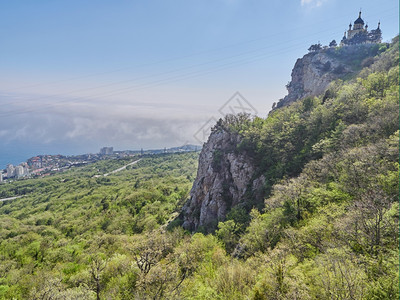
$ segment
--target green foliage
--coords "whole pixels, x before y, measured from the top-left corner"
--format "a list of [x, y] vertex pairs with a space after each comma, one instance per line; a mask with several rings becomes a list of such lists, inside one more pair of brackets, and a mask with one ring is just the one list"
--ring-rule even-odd
[[[178, 212], [182, 204], [187, 198], [196, 169], [197, 153], [187, 153], [184, 154], [161, 155], [144, 158], [131, 168], [105, 177], [93, 177], [99, 174], [107, 173], [129, 163], [133, 159], [107, 160], [48, 177], [26, 180], [0, 185], [0, 193], [7, 196], [18, 195], [21, 191], [25, 197], [1, 203], [0, 212], [0, 292], [0, 299], [41, 299], [46, 290], [54, 292], [53, 298], [68, 297], [63, 295], [86, 295], [74, 297], [81, 299], [92, 299], [92, 295], [115, 295], [115, 298], [130, 299], [130, 295], [123, 296], [125, 289], [132, 291], [137, 275], [137, 269], [132, 267], [133, 257], [128, 245], [131, 241], [134, 233], [145, 233], [165, 226], [172, 214]], [[54, 281], [42, 281], [37, 279], [43, 272], [49, 275]]]
[[[260, 164], [259, 172], [266, 178], [267, 188], [264, 213], [253, 211], [251, 223], [240, 237], [232, 255], [247, 259], [247, 263], [260, 256], [266, 261], [276, 257], [267, 273], [258, 272], [260, 280], [256, 283], [253, 292], [253, 299], [396, 299], [398, 295], [398, 261], [391, 260], [392, 255], [398, 255], [398, 226], [399, 222], [398, 203], [399, 192], [398, 173], [398, 143], [399, 97], [398, 38], [389, 48], [372, 46], [368, 51], [374, 51], [378, 54], [361, 73], [359, 77], [347, 82], [339, 81], [333, 83], [322, 98], [307, 98], [282, 109], [273, 111], [267, 119], [256, 118], [241, 131], [242, 141], [238, 149], [252, 155]], [[231, 241], [236, 223], [225, 222], [218, 233], [222, 241]], [[335, 55], [342, 56], [346, 50], [339, 49]], [[360, 53], [360, 58], [372, 53]]]
[[218, 225], [218, 229], [216, 232], [216, 236], [224, 243], [226, 251], [230, 254], [234, 249], [239, 239], [239, 233], [240, 229], [237, 225], [234, 220], [229, 220], [224, 222], [220, 222]]
[[282, 209], [276, 209], [268, 213], [261, 214], [255, 209], [251, 211], [252, 219], [250, 225], [247, 229], [245, 234], [242, 237], [240, 241], [240, 246], [237, 251], [236, 255], [248, 257], [259, 251], [264, 252], [269, 249], [273, 249], [280, 240], [282, 236], [283, 230], [287, 226]]
[[360, 44], [356, 45], [332, 48], [326, 50], [326, 54], [332, 56], [346, 65], [349, 66], [355, 70], [360, 70], [362, 63], [364, 59], [369, 57], [373, 57], [383, 52], [387, 44]]
[[[1, 198], [21, 195], [25, 197], [0, 203], [0, 299], [399, 299], [398, 255], [399, 195], [399, 137], [398, 122], [399, 118], [398, 37], [390, 46], [376, 45], [360, 48], [359, 59], [351, 63], [358, 67], [367, 55], [377, 54], [353, 80], [333, 82], [324, 95], [299, 101], [290, 106], [275, 110], [266, 119], [258, 118], [250, 119], [247, 115], [232, 116], [220, 120], [213, 130], [229, 130], [240, 136], [241, 143], [233, 151], [243, 152], [260, 164], [256, 177], [264, 175], [266, 191], [264, 203], [256, 203], [251, 193], [247, 194], [248, 202], [232, 208], [224, 222], [220, 222], [215, 234], [189, 234], [179, 227], [182, 222], [177, 216], [188, 196], [195, 174], [197, 153], [148, 156], [126, 170], [105, 177], [101, 175], [127, 164], [130, 160], [107, 160], [48, 177], [18, 181], [0, 185]], [[342, 58], [346, 62], [346, 48], [330, 48], [328, 53]], [[214, 151], [213, 163], [218, 168], [220, 152]]]

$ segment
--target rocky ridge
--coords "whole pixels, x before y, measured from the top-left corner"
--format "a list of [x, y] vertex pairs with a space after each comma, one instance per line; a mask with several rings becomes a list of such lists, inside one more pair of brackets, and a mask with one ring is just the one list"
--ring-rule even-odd
[[289, 104], [306, 97], [321, 95], [332, 81], [345, 78], [354, 74], [363, 66], [368, 63], [368, 58], [376, 55], [378, 48], [378, 44], [364, 44], [347, 46], [338, 48], [332, 47], [309, 53], [298, 59], [297, 60], [291, 74], [291, 80], [287, 86], [288, 95], [281, 99], [276, 106], [278, 108]]

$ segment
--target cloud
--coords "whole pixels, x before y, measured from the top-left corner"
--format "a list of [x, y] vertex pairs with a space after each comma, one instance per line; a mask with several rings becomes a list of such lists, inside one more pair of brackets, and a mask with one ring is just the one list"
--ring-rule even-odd
[[109, 145], [117, 149], [131, 149], [168, 147], [182, 145], [186, 143], [198, 143], [193, 136], [210, 116], [202, 111], [192, 107], [189, 103], [185, 106], [181, 104], [140, 102], [107, 102], [88, 100], [64, 102], [50, 106], [47, 99], [41, 103], [36, 101], [37, 106], [32, 109], [32, 103], [20, 103], [8, 106], [8, 111], [20, 111], [25, 112], [0, 118], [0, 134], [2, 141], [6, 143], [23, 144], [28, 145], [33, 143], [66, 145], [79, 145], [80, 149], [96, 149], [100, 146]]
[[327, 1], [328, 0], [301, 0], [301, 6], [314, 7], [318, 7], [322, 6], [323, 3]]

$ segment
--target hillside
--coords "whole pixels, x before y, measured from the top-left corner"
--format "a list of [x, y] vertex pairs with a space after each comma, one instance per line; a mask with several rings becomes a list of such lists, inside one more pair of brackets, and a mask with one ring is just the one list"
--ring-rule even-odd
[[265, 118], [250, 118], [246, 115], [230, 116], [218, 121], [201, 152], [150, 156], [120, 172], [106, 177], [93, 177], [112, 171], [131, 162], [127, 160], [108, 160], [45, 178], [19, 181], [0, 185], [1, 198], [20, 195], [24, 197], [0, 203], [0, 299], [311, 299], [399, 299], [398, 259], [399, 191], [398, 181], [399, 133], [399, 44], [397, 36], [390, 45], [381, 44], [367, 62], [352, 67], [352, 74], [330, 82], [321, 94], [309, 95], [274, 110]]
[[[299, 100], [288, 106], [273, 110], [266, 119], [258, 118], [252, 120], [245, 116], [229, 116], [218, 121], [200, 155], [198, 174], [191, 193], [191, 199], [183, 209], [184, 228], [197, 231], [199, 226], [204, 227], [209, 231], [215, 229], [219, 221], [223, 221], [233, 207], [233, 214], [247, 215], [254, 206], [260, 210], [264, 207], [264, 198], [270, 196], [273, 186], [283, 178], [291, 178], [300, 174], [307, 162], [320, 159], [325, 155], [356, 146], [360, 147], [383, 138], [387, 138], [398, 129], [397, 91], [398, 77], [398, 50], [395, 41], [388, 50], [386, 44], [365, 47], [386, 50], [369, 59], [369, 66], [359, 71], [358, 75], [346, 81], [340, 80], [333, 81], [319, 97], [308, 96]], [[303, 58], [303, 64], [308, 61], [312, 65], [308, 58]], [[356, 46], [353, 50], [364, 48]], [[337, 50], [338, 53], [350, 51]], [[327, 55], [312, 53], [312, 55]]]
[[257, 269], [258, 282], [253, 290], [255, 299], [332, 299], [398, 299], [398, 193], [399, 45], [397, 36], [391, 45], [375, 45], [376, 55], [368, 59], [368, 64], [346, 80], [334, 80], [319, 96], [307, 96], [287, 106], [276, 109], [265, 119], [259, 118], [251, 119], [246, 116], [227, 116], [216, 124], [200, 156], [198, 173], [189, 200], [184, 207], [181, 216], [184, 227], [190, 231], [211, 232], [222, 240], [226, 251], [235, 257], [246, 260], [245, 265], [251, 267], [255, 260], [268, 270]]
[[0, 185], [0, 198], [10, 197], [20, 195], [24, 197], [9, 201], [0, 202], [0, 299], [91, 299], [96, 298], [96, 283], [93, 278], [92, 264], [98, 263], [101, 258], [110, 262], [104, 272], [109, 272], [109, 278], [114, 280], [110, 285], [111, 290], [117, 288], [115, 281], [127, 281], [120, 287], [124, 290], [129, 283], [134, 254], [135, 236], [165, 226], [186, 199], [195, 174], [197, 153], [145, 156], [137, 163], [120, 172], [108, 176], [94, 177], [99, 174], [110, 173], [138, 158], [104, 160], [93, 164], [44, 178], [17, 181]]

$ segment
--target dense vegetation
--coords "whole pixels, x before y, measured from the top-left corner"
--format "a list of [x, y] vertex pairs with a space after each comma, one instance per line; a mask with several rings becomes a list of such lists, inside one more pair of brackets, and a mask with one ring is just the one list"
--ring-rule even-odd
[[186, 199], [195, 175], [197, 154], [178, 154], [146, 158], [127, 170], [105, 177], [93, 178], [95, 174], [110, 172], [128, 161], [106, 161], [43, 179], [21, 181], [0, 186], [0, 195], [7, 196], [26, 194], [24, 198], [3, 202], [0, 208], [0, 299], [270, 299], [398, 299], [398, 229], [399, 213], [398, 204], [399, 46], [397, 37], [388, 49], [384, 49], [351, 81], [337, 81], [320, 97], [308, 98], [272, 112], [267, 118], [229, 117], [219, 123], [226, 129], [242, 136], [242, 143], [235, 149], [259, 161], [259, 173], [266, 177], [264, 204], [252, 201], [250, 194], [246, 207], [240, 207], [233, 211], [225, 222], [220, 222], [215, 234], [186, 233], [172, 220]]
[[[216, 234], [223, 242], [226, 250], [235, 257], [249, 261], [257, 260], [262, 267], [258, 269], [252, 293], [258, 299], [398, 299], [398, 228], [399, 212], [398, 207], [399, 189], [398, 180], [399, 162], [399, 45], [397, 36], [388, 50], [385, 45], [378, 48], [386, 50], [368, 62], [368, 66], [349, 82], [335, 81], [324, 94], [316, 98], [306, 98], [286, 108], [275, 110], [266, 119], [258, 118], [250, 120], [244, 116], [227, 118], [218, 124], [224, 129], [235, 132], [243, 138], [237, 149], [254, 158], [260, 164], [259, 173], [265, 175], [265, 202], [261, 204], [253, 201], [251, 195], [243, 206], [235, 207], [226, 222], [220, 223]], [[250, 205], [259, 209], [253, 209], [250, 214], [251, 220], [244, 218], [243, 214], [251, 209]]]
[[[106, 289], [116, 289], [116, 281], [129, 281], [133, 273], [125, 274], [125, 271], [130, 270], [134, 255], [133, 248], [128, 245], [134, 244], [134, 234], [149, 232], [166, 224], [180, 208], [187, 198], [195, 174], [197, 162], [197, 153], [162, 155], [144, 157], [135, 165], [129, 167], [125, 170], [106, 177], [94, 177], [95, 175], [107, 173], [129, 163], [137, 158], [107, 160], [45, 178], [17, 181], [0, 186], [0, 198], [18, 195], [26, 196], [10, 201], [0, 202], [0, 299], [64, 299], [63, 297], [78, 299], [90, 298], [92, 294], [96, 296], [97, 282], [94, 276], [93, 264], [101, 264], [107, 261], [107, 266], [102, 274], [108, 272], [110, 282], [106, 284], [103, 277], [100, 291], [110, 294]], [[119, 271], [113, 268], [124, 268]], [[120, 263], [127, 263], [124, 267]]]

